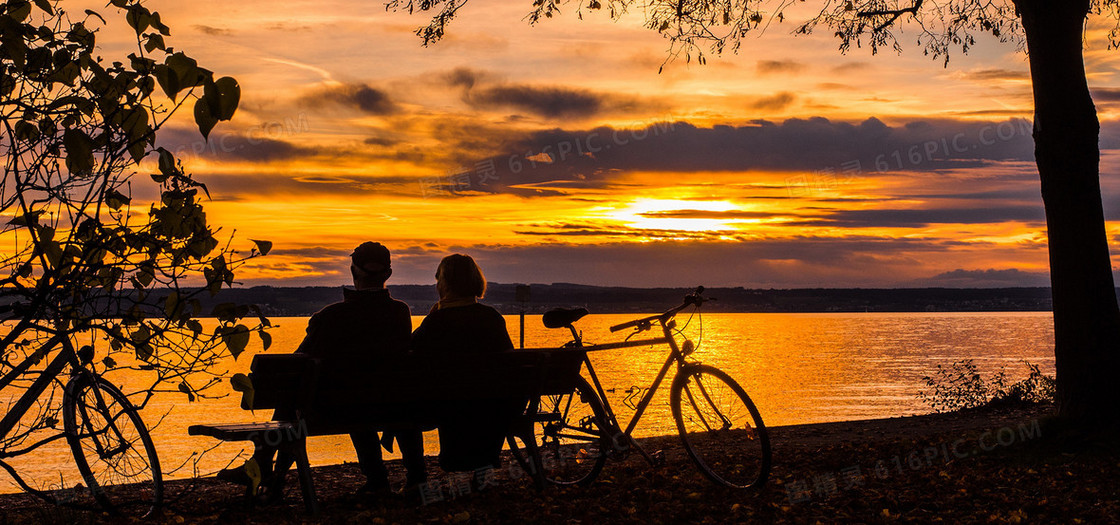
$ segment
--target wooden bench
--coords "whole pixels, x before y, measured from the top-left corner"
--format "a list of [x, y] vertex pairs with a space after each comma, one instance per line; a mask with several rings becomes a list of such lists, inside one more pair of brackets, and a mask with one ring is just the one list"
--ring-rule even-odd
[[[431, 429], [439, 425], [439, 405], [448, 402], [523, 399], [527, 402], [540, 396], [571, 392], [575, 387], [585, 355], [582, 351], [570, 349], [514, 350], [486, 355], [424, 357], [406, 356], [385, 363], [348, 385], [320, 380], [320, 362], [301, 354], [259, 355], [254, 357], [248, 378], [251, 388], [235, 383], [235, 388], [243, 391], [241, 407], [248, 410], [283, 409], [292, 416], [287, 420], [245, 424], [193, 425], [187, 430], [190, 435], [211, 437], [227, 441], [251, 441], [256, 446], [268, 445], [284, 451], [294, 458], [305, 505], [309, 513], [317, 514], [318, 508], [306, 447], [306, 437], [409, 428]], [[512, 455], [532, 477], [537, 488], [543, 488], [545, 483], [534, 435], [534, 424], [541, 416], [522, 407], [511, 415], [506, 438], [511, 448], [516, 448], [515, 438], [522, 442], [527, 459], [516, 453]]]

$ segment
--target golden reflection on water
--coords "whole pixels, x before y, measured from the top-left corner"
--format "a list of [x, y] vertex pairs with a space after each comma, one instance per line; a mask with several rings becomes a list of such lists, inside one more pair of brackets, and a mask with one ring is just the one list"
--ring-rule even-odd
[[[1005, 370], [1013, 380], [1028, 374], [1022, 360], [1041, 365], [1043, 371], [1053, 374], [1052, 319], [1050, 313], [860, 313], [826, 314], [707, 314], [686, 324], [686, 313], [677, 318], [686, 335], [700, 346], [689, 358], [724, 369], [742, 385], [759, 409], [767, 426], [897, 416], [929, 412], [915, 396], [923, 386], [922, 377], [957, 360], [973, 358], [983, 374]], [[168, 477], [178, 478], [215, 471], [246, 450], [239, 443], [222, 444], [193, 464], [199, 453], [218, 444], [213, 439], [187, 436], [186, 427], [198, 423], [267, 421], [272, 413], [251, 413], [238, 408], [239, 399], [224, 382], [207, 393], [214, 398], [188, 403], [183, 394], [160, 394], [142, 414], [152, 430], [165, 471], [185, 463], [187, 467]], [[611, 404], [624, 427], [634, 412], [625, 403], [636, 387], [648, 387], [669, 353], [664, 346], [595, 351], [590, 356]], [[67, 447], [63, 444], [11, 463], [42, 486], [69, 484], [77, 476]], [[671, 370], [634, 433], [640, 437], [676, 433], [668, 404], [669, 387], [674, 374]], [[356, 460], [348, 436], [311, 437], [309, 451], [313, 465]], [[627, 334], [609, 332], [608, 326], [639, 317], [635, 314], [590, 315], [577, 323], [588, 343], [617, 342]], [[293, 351], [303, 337], [307, 318], [276, 318], [270, 354]], [[541, 325], [540, 316], [526, 316], [526, 347], [556, 347], [571, 339], [567, 330], [548, 330]], [[239, 359], [226, 361], [226, 376], [247, 371], [253, 355], [261, 350], [260, 340], [254, 337], [249, 348]], [[439, 452], [435, 432], [426, 434], [427, 454]], [[518, 341], [518, 317], [506, 316], [512, 340]], [[17, 491], [10, 481], [0, 481], [0, 492]], [[422, 318], [413, 317], [414, 328]], [[129, 383], [125, 377], [113, 381]]]

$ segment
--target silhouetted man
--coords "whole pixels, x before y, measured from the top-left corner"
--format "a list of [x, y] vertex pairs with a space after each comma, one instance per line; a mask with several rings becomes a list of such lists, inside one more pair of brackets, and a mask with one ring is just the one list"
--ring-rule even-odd
[[[411, 334], [411, 313], [406, 304], [391, 297], [384, 284], [392, 273], [389, 250], [379, 243], [365, 242], [358, 246], [351, 255], [352, 262], [350, 268], [355, 290], [343, 288], [343, 301], [329, 305], [310, 318], [305, 337], [296, 351], [318, 359], [320, 364], [319, 384], [342, 388], [368, 381], [371, 372], [385, 366], [388, 360], [406, 354]], [[367, 481], [360, 491], [386, 495], [391, 491], [387, 471], [383, 463], [379, 435], [374, 431], [351, 433], [360, 468]], [[422, 434], [419, 430], [394, 431], [407, 472], [407, 486], [414, 486], [426, 481]], [[270, 499], [278, 497], [282, 491], [284, 475], [294, 460], [283, 453], [276, 459], [275, 474], [266, 485]], [[277, 450], [264, 446], [255, 451], [254, 459], [267, 480], [272, 473], [272, 457]], [[250, 483], [243, 469], [227, 469], [218, 474], [218, 478], [246, 484]], [[332, 407], [315, 406], [315, 410], [330, 419]], [[360, 418], [363, 414], [340, 414], [345, 417]], [[286, 419], [281, 409], [276, 419]]]
[[[310, 318], [305, 339], [296, 351], [321, 360], [320, 384], [340, 385], [355, 384], [366, 380], [366, 374], [384, 365], [386, 359], [406, 354], [411, 334], [411, 314], [407, 304], [391, 298], [384, 284], [392, 273], [389, 250], [378, 242], [364, 242], [352, 252], [351, 272], [356, 290], [344, 289], [344, 300], [326, 307]], [[367, 480], [363, 490], [378, 493], [390, 491], [388, 476], [382, 460], [381, 446], [377, 432], [370, 431], [351, 434], [360, 467]], [[411, 486], [426, 481], [422, 436], [419, 431], [395, 431], [395, 437], [400, 447], [407, 474], [407, 484]]]

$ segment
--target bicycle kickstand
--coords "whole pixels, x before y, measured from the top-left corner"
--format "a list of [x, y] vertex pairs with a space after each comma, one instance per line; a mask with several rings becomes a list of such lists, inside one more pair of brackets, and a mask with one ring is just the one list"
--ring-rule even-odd
[[657, 467], [662, 467], [665, 463], [664, 456], [664, 452], [661, 450], [654, 451], [652, 454], [647, 452], [631, 437], [630, 440], [630, 445], [633, 449], [637, 450], [642, 457], [652, 466]]

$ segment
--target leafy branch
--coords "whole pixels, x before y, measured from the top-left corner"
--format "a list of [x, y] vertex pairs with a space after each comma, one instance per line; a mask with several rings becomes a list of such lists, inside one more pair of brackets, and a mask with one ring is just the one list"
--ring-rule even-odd
[[[107, 18], [88, 9], [81, 18], [71, 18], [58, 2], [10, 0], [0, 5], [0, 147], [5, 175], [0, 181], [0, 238], [6, 249], [0, 256], [0, 324], [6, 331], [0, 338], [0, 389], [20, 391], [48, 372], [44, 365], [49, 355], [72, 348], [78, 365], [98, 374], [128, 379], [127, 392], [141, 408], [157, 393], [174, 392], [194, 400], [219, 381], [214, 365], [244, 351], [253, 332], [268, 344], [269, 321], [253, 306], [223, 304], [211, 311], [202, 311], [202, 300], [236, 284], [235, 274], [246, 262], [269, 252], [271, 244], [261, 240], [246, 251], [234, 247], [233, 238], [208, 222], [203, 203], [209, 192], [169, 150], [155, 147], [156, 134], [180, 108], [193, 100], [193, 119], [203, 137], [236, 113], [241, 94], [236, 79], [217, 76], [185, 53], [169, 46], [170, 28], [140, 0], [111, 0], [109, 4], [136, 34], [136, 51], [111, 63], [98, 55], [97, 34]], [[64, 378], [52, 378], [52, 389], [42, 394], [18, 427], [0, 437], [0, 458], [30, 453], [52, 439], [38, 437], [44, 431], [57, 431], [59, 394]], [[217, 317], [215, 326], [203, 325], [205, 316]]]

